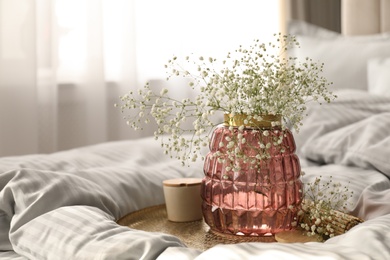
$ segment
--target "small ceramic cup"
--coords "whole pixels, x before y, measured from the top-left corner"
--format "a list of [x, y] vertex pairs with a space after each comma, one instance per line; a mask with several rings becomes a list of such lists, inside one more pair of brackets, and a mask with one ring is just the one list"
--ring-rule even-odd
[[167, 213], [168, 220], [175, 222], [185, 222], [194, 221], [202, 219], [202, 212], [201, 208], [202, 200], [200, 195], [201, 183], [202, 179], [196, 178], [180, 178], [178, 179], [172, 179], [163, 181], [163, 187]]

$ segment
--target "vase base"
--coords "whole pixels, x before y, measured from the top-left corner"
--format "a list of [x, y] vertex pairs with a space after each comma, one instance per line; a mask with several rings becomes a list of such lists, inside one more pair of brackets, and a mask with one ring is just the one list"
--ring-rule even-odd
[[296, 216], [296, 210], [286, 209], [278, 211], [270, 210], [262, 210], [252, 211], [246, 210], [222, 209], [221, 208], [213, 210], [213, 207], [204, 202], [203, 202], [202, 206], [205, 222], [209, 225], [211, 230], [224, 234], [235, 236], [248, 237], [269, 237], [283, 231], [288, 231], [296, 228], [291, 224], [294, 220]]

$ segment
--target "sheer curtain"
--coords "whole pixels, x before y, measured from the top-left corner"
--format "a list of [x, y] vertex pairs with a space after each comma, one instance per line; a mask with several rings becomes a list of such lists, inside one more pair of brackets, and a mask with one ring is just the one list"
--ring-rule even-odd
[[185, 55], [189, 53], [197, 53], [204, 55], [220, 56], [242, 44], [249, 44], [255, 37], [268, 41], [279, 29], [279, 2], [266, 0], [244, 0], [240, 1], [220, 0], [209, 1], [205, 0], [91, 0], [0, 0], [0, 156], [17, 155], [35, 153], [46, 153], [108, 141], [142, 137], [153, 132], [133, 132], [126, 127], [120, 112], [114, 105], [120, 96], [132, 88], [140, 87], [145, 81], [150, 80], [160, 85], [165, 77], [163, 65], [173, 55]]

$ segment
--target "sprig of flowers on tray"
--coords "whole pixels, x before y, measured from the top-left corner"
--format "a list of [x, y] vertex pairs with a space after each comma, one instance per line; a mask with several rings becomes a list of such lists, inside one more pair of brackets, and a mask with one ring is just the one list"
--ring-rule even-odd
[[[221, 123], [222, 119], [218, 115], [226, 114], [235, 115], [243, 114], [247, 116], [245, 123], [253, 119], [261, 121], [263, 115], [270, 115], [281, 116], [289, 126], [299, 130], [306, 108], [305, 104], [310, 101], [329, 102], [336, 97], [326, 88], [331, 84], [321, 75], [324, 65], [307, 58], [304, 62], [300, 62], [294, 57], [288, 57], [286, 53], [288, 49], [299, 47], [299, 44], [294, 36], [288, 35], [275, 34], [275, 42], [263, 43], [257, 39], [248, 47], [240, 46], [235, 51], [227, 53], [226, 57], [221, 59], [193, 55], [181, 58], [174, 56], [165, 66], [168, 74], [167, 81], [174, 77], [183, 77], [188, 79], [188, 85], [194, 93], [193, 99], [186, 98], [181, 100], [177, 100], [171, 97], [168, 89], [164, 88], [158, 93], [153, 92], [148, 82], [139, 91], [131, 91], [121, 97], [120, 108], [128, 125], [135, 130], [142, 130], [145, 123], [156, 122], [157, 128], [154, 134], [155, 138], [161, 140], [165, 153], [180, 160], [185, 164], [190, 160], [195, 161], [202, 157], [201, 148], [209, 144], [209, 134], [212, 128]], [[184, 127], [187, 121], [192, 121], [192, 127], [188, 128]], [[269, 144], [260, 144], [266, 150]], [[244, 124], [238, 128], [242, 131]], [[278, 120], [273, 125], [280, 124]], [[283, 123], [282, 128], [288, 125]], [[232, 145], [232, 149], [237, 146]]]
[[330, 238], [344, 233], [354, 226], [362, 222], [362, 220], [346, 213], [347, 208], [350, 204], [349, 199], [353, 197], [353, 191], [349, 189], [348, 185], [343, 185], [340, 183], [334, 182], [332, 176], [329, 176], [327, 180], [324, 180], [322, 176], [316, 177], [313, 182], [305, 184], [304, 199], [302, 203], [300, 211], [298, 212], [299, 224], [302, 229], [306, 231], [306, 235], [311, 236], [318, 236], [322, 240], [326, 240]]

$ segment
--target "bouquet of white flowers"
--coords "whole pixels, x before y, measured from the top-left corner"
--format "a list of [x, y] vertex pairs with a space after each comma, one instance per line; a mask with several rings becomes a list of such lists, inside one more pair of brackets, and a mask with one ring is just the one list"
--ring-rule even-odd
[[[222, 122], [215, 122], [213, 116], [217, 110], [224, 114], [229, 114], [229, 118], [239, 115], [245, 115], [242, 127], [248, 122], [258, 122], [264, 120], [264, 115], [272, 115], [281, 118], [291, 126], [298, 130], [306, 109], [305, 104], [311, 100], [329, 102], [335, 97], [327, 88], [329, 84], [325, 78], [320, 75], [323, 69], [323, 65], [308, 58], [303, 62], [299, 62], [296, 58], [287, 56], [287, 49], [300, 47], [294, 36], [275, 34], [276, 41], [266, 44], [256, 40], [247, 48], [241, 46], [233, 52], [229, 52], [221, 61], [213, 57], [206, 58], [201, 56], [197, 58], [187, 56], [182, 61], [176, 56], [169, 60], [165, 66], [168, 73], [167, 81], [173, 77], [184, 77], [189, 79], [189, 86], [196, 93], [192, 99], [176, 100], [170, 97], [167, 89], [162, 89], [160, 93], [153, 92], [148, 83], [137, 92], [131, 91], [121, 97], [120, 107], [129, 126], [136, 130], [142, 129], [143, 123], [149, 123], [151, 118], [156, 122], [157, 128], [154, 134], [157, 139], [161, 138], [165, 153], [177, 158], [185, 164], [187, 160], [195, 160], [201, 156], [200, 150], [202, 146], [207, 146], [209, 142], [209, 130]], [[189, 129], [182, 126], [188, 120], [192, 121], [193, 127]], [[270, 123], [274, 125], [281, 124], [279, 119]], [[281, 126], [286, 128], [286, 123]]]

